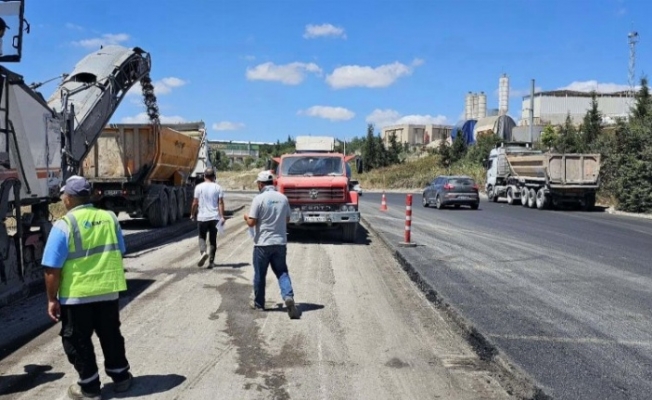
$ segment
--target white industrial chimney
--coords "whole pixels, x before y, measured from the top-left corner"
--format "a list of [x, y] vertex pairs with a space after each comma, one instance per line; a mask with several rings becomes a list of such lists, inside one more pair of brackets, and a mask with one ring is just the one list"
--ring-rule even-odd
[[478, 96], [478, 119], [483, 118], [485, 118], [487, 113], [487, 98], [485, 93], [484, 92], [480, 92]]
[[507, 75], [503, 74], [499, 81], [499, 115], [507, 115], [508, 111], [509, 97], [509, 79]]
[[463, 119], [467, 120], [472, 119], [473, 113], [473, 95], [470, 91], [466, 94], [465, 101], [465, 118]]
[[476, 119], [477, 121], [479, 114], [479, 98], [478, 94], [473, 93], [473, 112], [472, 119]]

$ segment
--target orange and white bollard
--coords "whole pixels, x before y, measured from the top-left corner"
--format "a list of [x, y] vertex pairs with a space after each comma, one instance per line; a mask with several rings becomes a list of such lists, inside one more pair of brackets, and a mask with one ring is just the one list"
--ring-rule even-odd
[[415, 243], [411, 242], [411, 232], [412, 210], [412, 194], [407, 194], [406, 201], [406, 215], [405, 222], [404, 241], [399, 243], [400, 246], [405, 247], [416, 247]]
[[388, 210], [385, 193], [383, 191], [381, 201], [381, 205], [380, 210], [382, 211], [386, 211]]

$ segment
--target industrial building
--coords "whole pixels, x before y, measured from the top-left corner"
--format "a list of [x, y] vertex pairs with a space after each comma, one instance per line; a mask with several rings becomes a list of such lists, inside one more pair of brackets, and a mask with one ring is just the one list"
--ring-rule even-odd
[[[543, 126], [550, 124], [557, 125], [565, 123], [566, 118], [569, 113], [573, 124], [580, 125], [591, 103], [591, 93], [585, 92], [565, 90], [556, 90], [534, 93], [534, 113], [533, 126]], [[606, 119], [614, 119], [618, 117], [626, 117], [629, 111], [631, 99], [627, 97], [627, 92], [616, 92], [614, 93], [597, 93], [598, 108]], [[518, 126], [529, 126], [530, 95], [523, 96], [521, 117]]]
[[385, 147], [389, 147], [391, 136], [394, 134], [398, 143], [402, 145], [406, 143], [411, 147], [417, 147], [427, 145], [434, 141], [446, 140], [450, 135], [453, 126], [446, 125], [424, 124], [425, 125], [415, 124], [404, 124], [400, 125], [396, 125], [383, 127], [381, 136]]
[[210, 149], [214, 151], [223, 151], [232, 163], [243, 163], [246, 158], [250, 157], [256, 160], [259, 158], [259, 153], [261, 145], [274, 145], [274, 143], [243, 141], [221, 140], [209, 140], [208, 143]]

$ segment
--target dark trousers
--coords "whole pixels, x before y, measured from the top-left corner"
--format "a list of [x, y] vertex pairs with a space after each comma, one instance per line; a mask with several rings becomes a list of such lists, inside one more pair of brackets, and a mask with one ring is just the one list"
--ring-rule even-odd
[[60, 334], [65, 352], [70, 363], [74, 366], [80, 377], [78, 383], [88, 393], [100, 393], [100, 382], [94, 347], [91, 339], [93, 332], [97, 334], [105, 360], [105, 371], [114, 382], [119, 382], [129, 378], [129, 366], [125, 353], [124, 339], [120, 332], [119, 307], [118, 300], [75, 305], [61, 305], [61, 314], [62, 328]]
[[288, 297], [294, 297], [294, 294], [286, 260], [287, 252], [287, 247], [284, 245], [273, 245], [271, 246], [254, 246], [253, 253], [254, 275], [253, 285], [254, 289], [254, 297], [256, 306], [263, 308], [265, 307], [265, 291], [267, 270], [270, 265], [273, 272], [277, 278], [280, 288], [282, 299], [284, 300]]
[[208, 234], [209, 244], [209, 261], [213, 263], [215, 256], [216, 250], [217, 232], [218, 234], [217, 226], [218, 220], [211, 220], [209, 221], [202, 221], [198, 222], [199, 240], [199, 246], [201, 252], [206, 252], [206, 240]]

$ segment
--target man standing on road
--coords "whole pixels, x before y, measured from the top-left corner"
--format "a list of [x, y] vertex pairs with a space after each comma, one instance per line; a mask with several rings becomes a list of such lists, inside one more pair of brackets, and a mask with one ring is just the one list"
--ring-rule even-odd
[[[199, 268], [203, 266], [207, 259], [209, 260], [209, 268], [213, 268], [216, 251], [218, 227], [218, 223], [222, 225], [225, 223], [224, 196], [224, 192], [220, 185], [216, 183], [216, 176], [215, 171], [211, 168], [207, 168], [204, 172], [204, 181], [195, 187], [194, 196], [190, 218], [198, 222], [200, 257], [198, 264]], [[207, 233], [209, 238], [209, 252], [206, 251], [206, 243]]]
[[287, 307], [290, 318], [295, 319], [300, 318], [300, 313], [295, 304], [293, 290], [286, 261], [287, 249], [287, 224], [290, 219], [291, 211], [287, 197], [277, 191], [273, 185], [273, 177], [269, 171], [261, 171], [256, 180], [260, 193], [253, 199], [249, 214], [244, 213], [244, 219], [248, 226], [255, 229], [253, 257], [254, 273], [254, 298], [250, 305], [252, 309], [265, 309], [265, 291], [267, 270], [270, 263], [272, 269], [278, 280], [282, 297]]
[[93, 331], [98, 336], [105, 359], [105, 371], [113, 381], [115, 392], [124, 392], [130, 388], [132, 381], [129, 364], [126, 358], [124, 339], [120, 332], [118, 293], [127, 289], [122, 257], [126, 250], [123, 236], [116, 215], [112, 212], [95, 208], [90, 204], [91, 186], [87, 180], [79, 176], [71, 176], [61, 190], [61, 198], [68, 213], [54, 225], [48, 237], [42, 258], [42, 264], [45, 269], [45, 279], [48, 302], [48, 313], [51, 319], [63, 322], [60, 333], [65, 353], [79, 375], [79, 381], [68, 388], [68, 396], [72, 399], [100, 399], [101, 384], [92, 341]]

